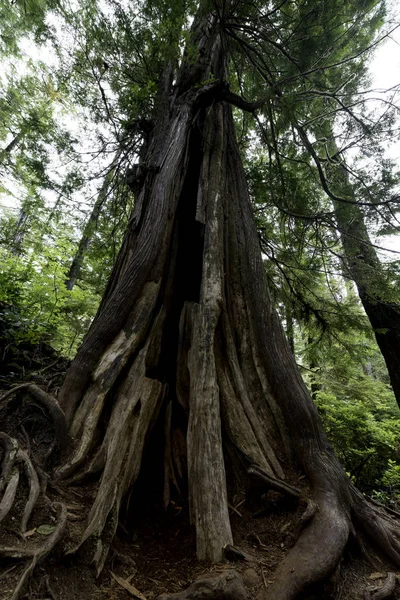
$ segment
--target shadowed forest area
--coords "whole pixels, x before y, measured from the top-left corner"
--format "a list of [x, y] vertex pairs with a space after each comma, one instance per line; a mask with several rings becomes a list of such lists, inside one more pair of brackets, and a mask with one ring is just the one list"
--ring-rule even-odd
[[399, 80], [385, 90], [375, 86], [371, 64], [382, 47], [396, 35], [400, 22], [395, 6], [383, 0], [175, 0], [0, 0], [0, 440], [0, 597], [9, 600], [150, 599], [171, 600], [381, 600], [400, 597], [400, 378], [399, 163], [394, 157], [399, 139]]

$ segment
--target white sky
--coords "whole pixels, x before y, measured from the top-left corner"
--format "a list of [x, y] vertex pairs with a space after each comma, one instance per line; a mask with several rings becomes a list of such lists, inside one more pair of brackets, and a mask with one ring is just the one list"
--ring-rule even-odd
[[[399, 25], [391, 34], [388, 38], [379, 44], [370, 65], [370, 71], [372, 79], [372, 87], [377, 90], [383, 92], [396, 86], [400, 85], [400, 2], [396, 7], [396, 1], [389, 4], [390, 8], [389, 14], [392, 25]], [[387, 149], [388, 157], [398, 160], [400, 169], [400, 138], [392, 140], [392, 144]], [[399, 104], [400, 95], [397, 95], [397, 103], [400, 111], [400, 102]]]
[[[376, 90], [382, 92], [400, 85], [400, 4], [397, 0], [388, 2], [388, 18], [391, 28], [398, 26], [390, 35], [388, 38], [379, 44], [370, 65], [370, 70], [372, 82], [372, 87]], [[396, 161], [400, 170], [400, 136], [396, 135], [387, 145], [386, 152], [387, 157]], [[398, 252], [400, 251], [400, 235], [394, 235], [375, 240], [377, 244]], [[398, 91], [394, 96], [394, 103], [398, 106], [400, 111], [400, 95]], [[388, 252], [387, 255], [389, 259], [399, 258], [394, 252]], [[399, 115], [399, 126], [400, 124], [400, 113]]]

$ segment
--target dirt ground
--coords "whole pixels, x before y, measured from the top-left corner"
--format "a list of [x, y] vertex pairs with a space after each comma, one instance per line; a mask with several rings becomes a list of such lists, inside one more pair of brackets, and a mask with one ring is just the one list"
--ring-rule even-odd
[[[242, 575], [249, 600], [274, 600], [268, 596], [268, 587], [273, 581], [275, 568], [298, 537], [300, 518], [306, 507], [305, 500], [287, 499], [276, 492], [260, 493], [243, 489], [232, 497], [230, 508], [235, 547], [245, 555], [241, 560], [232, 552], [228, 553], [225, 562], [211, 567], [196, 561], [194, 530], [190, 524], [188, 507], [175, 500], [165, 512], [155, 499], [163, 497], [154, 490], [135, 490], [135, 504], [128, 502], [121, 512], [117, 534], [102, 573], [97, 580], [92, 565], [93, 549], [88, 541], [76, 554], [65, 554], [74, 544], [82, 531], [90, 504], [93, 490], [89, 481], [85, 487], [69, 486], [63, 489], [47, 486], [47, 495], [53, 501], [61, 500], [68, 508], [68, 526], [66, 534], [54, 553], [37, 567], [21, 598], [25, 600], [124, 600], [134, 596], [122, 586], [127, 583], [134, 587], [145, 599], [152, 600], [164, 593], [179, 592], [203, 574], [216, 573], [226, 569], [234, 569]], [[383, 583], [392, 567], [379, 561], [372, 553], [362, 555], [359, 545], [354, 542], [349, 544], [334, 581], [327, 585], [309, 591], [302, 600], [320, 600], [331, 598], [338, 600], [364, 600], [365, 592], [369, 587]], [[21, 543], [25, 548], [40, 543], [54, 528], [55, 516], [45, 503], [40, 504], [30, 520], [27, 533], [23, 537], [18, 528], [28, 492], [23, 490], [8, 517], [0, 535], [0, 545], [11, 547]], [[21, 445], [33, 444], [35, 454], [44, 453], [54, 434], [39, 407], [26, 415], [22, 406], [18, 423], [13, 410], [8, 417], [0, 409], [0, 420], [10, 433], [19, 426], [18, 440]], [[53, 356], [44, 358], [40, 355], [37, 363], [30, 362], [29, 378], [35, 378], [42, 387], [50, 375], [49, 389], [53, 393], [66, 365]], [[26, 560], [12, 560], [0, 562], [0, 600], [9, 598], [15, 583], [26, 565]], [[302, 497], [307, 498], [306, 482], [293, 477], [291, 483], [302, 490]], [[400, 599], [400, 590], [392, 598]], [[11, 376], [8, 371], [2, 382]], [[46, 360], [51, 366], [47, 369]]]
[[[121, 586], [121, 578], [135, 587], [147, 600], [151, 600], [166, 592], [179, 592], [201, 575], [234, 568], [241, 574], [246, 587], [249, 600], [268, 599], [268, 586], [273, 580], [274, 569], [294, 542], [297, 532], [297, 524], [305, 506], [280, 499], [277, 494], [270, 492], [257, 503], [245, 501], [244, 494], [236, 498], [231, 513], [235, 544], [245, 555], [245, 560], [236, 560], [231, 554], [224, 563], [211, 567], [196, 562], [194, 532], [189, 523], [187, 508], [174, 504], [165, 513], [150, 505], [133, 516], [129, 527], [121, 523], [108, 560], [102, 574], [97, 580], [89, 561], [93, 555], [89, 546], [84, 546], [74, 556], [62, 556], [70, 541], [68, 536], [60, 546], [58, 552], [37, 568], [23, 598], [27, 600], [123, 600], [133, 596]], [[334, 585], [320, 587], [304, 596], [304, 600], [331, 598], [343, 600], [363, 600], [366, 589], [383, 582], [390, 567], [381, 563], [369, 564], [355, 545], [345, 555]], [[23, 568], [14, 562], [0, 566], [0, 598], [8, 598], [13, 583]], [[68, 507], [73, 537], [74, 524], [80, 530], [85, 509], [85, 499], [76, 491]], [[38, 511], [31, 524], [27, 543], [34, 542], [40, 534], [40, 525], [50, 519], [48, 513]], [[8, 539], [0, 538], [0, 543], [15, 543], [15, 532], [8, 530]], [[18, 505], [10, 520], [18, 518]], [[399, 593], [392, 598], [400, 598]]]

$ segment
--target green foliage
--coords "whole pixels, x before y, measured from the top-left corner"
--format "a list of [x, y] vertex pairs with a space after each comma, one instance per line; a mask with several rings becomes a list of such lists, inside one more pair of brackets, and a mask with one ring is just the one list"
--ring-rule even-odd
[[43, 0], [16, 0], [12, 2], [8, 0], [0, 0], [0, 20], [2, 32], [0, 39], [0, 54], [8, 56], [11, 54], [19, 55], [20, 51], [19, 44], [20, 38], [25, 34], [32, 33], [38, 41], [45, 39], [48, 32], [48, 28], [45, 21], [46, 9], [51, 7], [54, 2]]
[[[397, 414], [397, 408], [393, 396], [385, 385], [370, 378], [366, 377], [344, 383], [336, 395], [322, 391], [318, 392], [316, 396], [317, 405], [323, 418], [324, 426], [341, 462], [356, 484], [360, 489], [369, 493], [377, 489], [387, 486], [387, 471], [390, 466], [390, 462], [400, 470], [396, 450], [400, 432], [400, 420]], [[400, 494], [400, 487], [396, 487], [396, 492]]]
[[14, 255], [0, 248], [0, 294], [1, 318], [3, 325], [2, 335], [18, 342], [28, 341], [34, 343], [46, 341], [66, 356], [73, 356], [94, 315], [100, 298], [90, 289], [84, 289], [77, 286], [71, 291], [67, 291], [65, 285], [65, 273], [73, 247], [67, 236], [60, 236], [55, 246], [45, 245], [40, 255]]
[[325, 343], [316, 343], [308, 336], [298, 336], [298, 347], [302, 346], [301, 359], [305, 380], [309, 384], [324, 423], [325, 429], [341, 462], [357, 486], [366, 493], [374, 494], [377, 490], [384, 493], [400, 494], [400, 479], [396, 479], [396, 473], [400, 472], [398, 449], [400, 433], [400, 418], [397, 404], [389, 384], [384, 362], [373, 339], [354, 329], [341, 332], [341, 337], [336, 341], [331, 339]]

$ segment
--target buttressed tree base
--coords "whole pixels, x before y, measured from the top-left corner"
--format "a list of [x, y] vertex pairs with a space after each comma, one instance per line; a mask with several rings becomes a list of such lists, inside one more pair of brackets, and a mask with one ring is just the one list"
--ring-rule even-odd
[[[311, 586], [334, 577], [350, 537], [358, 539], [365, 550], [369, 542], [398, 568], [400, 564], [400, 524], [397, 513], [369, 503], [354, 487], [342, 469], [324, 433], [318, 413], [303, 382], [269, 295], [243, 167], [235, 138], [232, 104], [254, 110], [228, 91], [225, 82], [229, 54], [217, 15], [202, 4], [192, 26], [190, 46], [176, 75], [171, 65], [166, 67], [146, 157], [146, 171], [126, 236], [98, 313], [66, 377], [57, 400], [32, 384], [11, 391], [2, 402], [4, 433], [0, 434], [2, 469], [0, 515], [3, 532], [0, 555], [11, 564], [4, 589], [12, 600], [22, 597], [42, 560], [65, 553], [78, 556], [85, 547], [98, 574], [103, 571], [117, 530], [121, 508], [128, 495], [135, 496], [139, 474], [162, 488], [164, 506], [180, 496], [188, 505], [196, 541], [193, 551], [201, 562], [218, 563], [227, 551], [235, 554], [230, 515], [231, 495], [247, 488], [249, 477], [258, 479], [281, 496], [299, 497], [302, 493], [291, 484], [305, 476], [308, 486], [296, 540], [277, 566], [273, 578], [262, 587], [260, 599], [291, 600], [309, 592]], [[25, 430], [9, 428], [22, 402], [38, 406], [52, 423], [54, 439], [34, 443]], [[75, 493], [85, 498], [88, 508], [83, 522], [67, 518], [68, 504]], [[209, 584], [209, 598], [233, 598], [232, 577]], [[31, 523], [43, 523], [45, 513], [56, 520], [42, 535], [26, 535]], [[392, 592], [396, 581], [391, 575], [384, 590], [369, 597], [382, 598]], [[142, 472], [152, 463], [142, 457], [157, 454], [162, 468]], [[8, 520], [17, 506], [22, 522]], [[184, 597], [200, 597], [195, 585]]]

